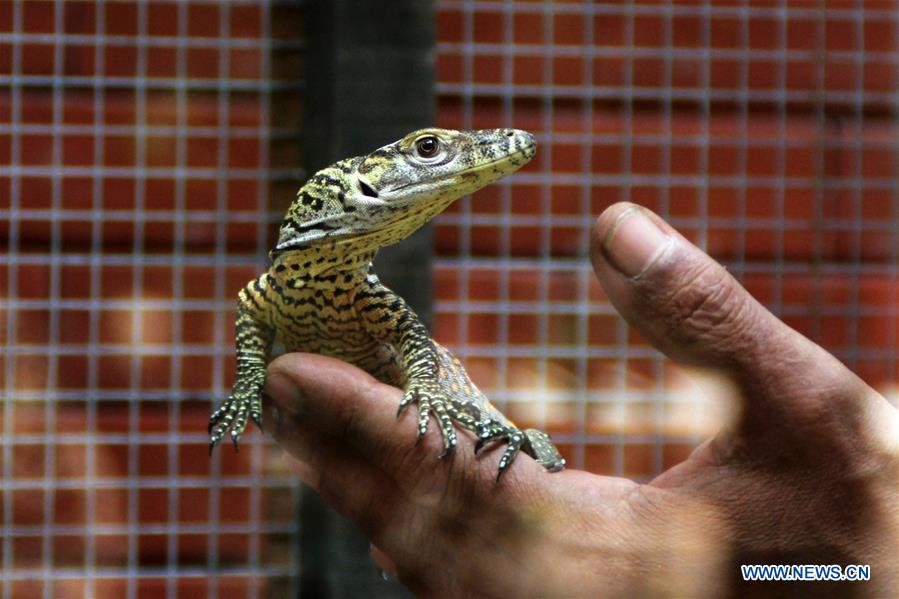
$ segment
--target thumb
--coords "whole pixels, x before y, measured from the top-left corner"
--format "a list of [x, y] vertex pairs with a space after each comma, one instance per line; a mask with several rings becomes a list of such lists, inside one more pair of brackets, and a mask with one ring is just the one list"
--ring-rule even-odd
[[591, 256], [596, 275], [613, 304], [629, 323], [662, 352], [681, 364], [715, 370], [735, 384], [743, 401], [742, 426], [759, 432], [788, 427], [801, 431], [825, 413], [843, 425], [865, 428], [859, 407], [877, 395], [829, 353], [791, 329], [758, 303], [725, 269], [652, 212], [627, 202], [610, 206], [598, 219], [592, 234]]
[[592, 236], [591, 257], [599, 282], [619, 312], [657, 348], [681, 364], [708, 367], [734, 368], [747, 357], [745, 352], [755, 349], [748, 336], [760, 327], [779, 329], [777, 320], [760, 306], [719, 264], [693, 245], [654, 213], [631, 203], [618, 203], [609, 208], [597, 219]]

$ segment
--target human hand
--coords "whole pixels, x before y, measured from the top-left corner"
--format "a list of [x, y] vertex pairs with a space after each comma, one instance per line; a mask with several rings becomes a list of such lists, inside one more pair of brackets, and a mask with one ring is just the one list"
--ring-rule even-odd
[[[497, 452], [473, 455], [474, 436], [462, 434], [452, 459], [438, 460], [442, 445], [439, 434], [429, 434], [417, 445], [415, 415], [394, 416], [402, 392], [341, 361], [307, 354], [286, 354], [270, 364], [264, 421], [279, 444], [289, 452], [294, 470], [333, 507], [357, 523], [377, 547], [374, 558], [417, 594], [448, 596], [684, 596], [809, 591], [819, 594], [892, 594], [899, 583], [898, 541], [899, 423], [896, 410], [827, 352], [783, 324], [753, 299], [725, 270], [655, 215], [629, 204], [618, 204], [605, 211], [594, 228], [591, 256], [598, 278], [615, 307], [647, 340], [679, 364], [712, 372], [732, 384], [736, 418], [689, 457], [648, 484], [572, 470], [551, 474], [522, 454], [498, 484], [495, 480]], [[870, 583], [742, 583], [739, 564], [871, 564]]]

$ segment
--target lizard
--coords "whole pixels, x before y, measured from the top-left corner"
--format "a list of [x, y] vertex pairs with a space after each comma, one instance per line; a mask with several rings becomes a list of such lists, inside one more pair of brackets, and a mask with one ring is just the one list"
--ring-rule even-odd
[[229, 431], [235, 447], [250, 418], [261, 428], [261, 396], [274, 338], [279, 337], [287, 351], [304, 351], [336, 357], [362, 368], [379, 380], [404, 390], [397, 412], [398, 418], [411, 403], [418, 407], [417, 432], [419, 439], [426, 434], [432, 415], [442, 435], [444, 457], [457, 446], [456, 425], [477, 435], [475, 454], [488, 445], [505, 442], [506, 446], [498, 464], [497, 481], [522, 449], [550, 472], [563, 469], [565, 462], [547, 435], [537, 429], [520, 430], [487, 399], [470, 379], [460, 361], [430, 336], [426, 327], [404, 300], [380, 282], [371, 265], [378, 249], [402, 240], [448, 207], [452, 202], [520, 169], [536, 154], [536, 141], [530, 133], [510, 128], [467, 131], [424, 128], [363, 156], [342, 160], [314, 174], [298, 192], [280, 227], [276, 246], [269, 254], [270, 268], [240, 290], [236, 313], [236, 377], [230, 396], [209, 416], [210, 453]]

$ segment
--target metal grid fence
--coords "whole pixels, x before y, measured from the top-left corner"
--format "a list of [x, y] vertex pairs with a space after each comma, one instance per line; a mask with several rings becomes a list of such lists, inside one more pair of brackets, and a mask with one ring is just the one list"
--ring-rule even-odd
[[13, 2], [0, 2], [0, 205], [5, 253], [0, 259], [3, 313], [2, 506], [2, 596], [281, 596], [297, 582], [296, 482], [274, 466], [260, 435], [247, 435], [242, 454], [208, 457], [205, 422], [211, 403], [226, 397], [232, 376], [234, 291], [258, 270], [267, 245], [268, 193], [303, 177], [298, 169], [299, 84], [294, 66], [300, 53], [298, 8], [289, 2]]
[[436, 336], [456, 348], [478, 383], [513, 417], [553, 432], [573, 466], [646, 480], [684, 457], [698, 439], [714, 430], [713, 407], [680, 372], [625, 326], [596, 284], [586, 258], [589, 228], [600, 211], [614, 201], [630, 200], [650, 207], [725, 264], [763, 302], [793, 326], [822, 344], [895, 401], [897, 374], [897, 275], [899, 204], [899, 10], [894, 2], [610, 2], [438, 1], [438, 119], [451, 128], [514, 126], [536, 131], [540, 147], [533, 165], [507, 182], [460, 203], [437, 221]]
[[[248, 435], [241, 454], [206, 458], [205, 420], [211, 403], [225, 396], [232, 378], [233, 294], [258, 269], [267, 246], [267, 228], [291, 197], [299, 173], [300, 11], [296, 3], [271, 1], [0, 2], [0, 202], [2, 354], [2, 596], [294, 596], [297, 587], [296, 488], [257, 434]], [[646, 479], [682, 457], [711, 425], [707, 404], [685, 378], [621, 322], [594, 281], [585, 259], [589, 225], [610, 202], [628, 198], [653, 208], [728, 266], [764, 304], [839, 356], [874, 386], [894, 396], [897, 373], [897, 259], [899, 255], [899, 16], [894, 2], [615, 3], [439, 0], [438, 5], [438, 125], [463, 128], [511, 125], [536, 132], [541, 152], [526, 171], [451, 208], [436, 224], [435, 336], [458, 351], [477, 383], [515, 419], [552, 431], [573, 466]]]

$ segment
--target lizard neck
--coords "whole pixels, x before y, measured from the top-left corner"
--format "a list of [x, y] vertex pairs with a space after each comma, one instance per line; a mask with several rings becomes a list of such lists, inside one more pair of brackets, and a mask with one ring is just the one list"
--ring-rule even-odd
[[376, 250], [346, 252], [342, 255], [334, 252], [334, 248], [329, 245], [316, 245], [309, 247], [283, 253], [276, 257], [272, 266], [272, 271], [291, 288], [331, 286], [338, 286], [344, 288], [356, 287], [363, 282], [368, 273], [370, 264], [376, 255]]

